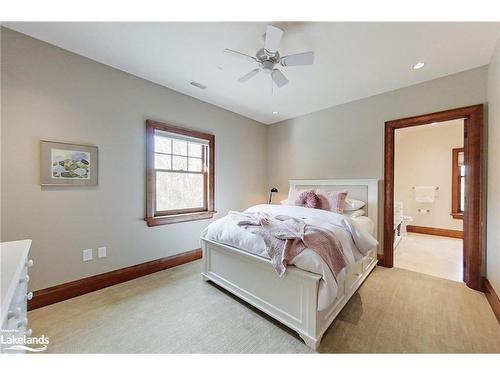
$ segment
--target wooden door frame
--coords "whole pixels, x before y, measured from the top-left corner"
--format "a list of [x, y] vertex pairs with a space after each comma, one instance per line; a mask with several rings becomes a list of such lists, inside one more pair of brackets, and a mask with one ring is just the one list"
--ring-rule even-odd
[[394, 144], [395, 130], [403, 128], [464, 118], [464, 161], [468, 168], [465, 181], [466, 195], [465, 211], [463, 216], [464, 280], [467, 286], [473, 289], [482, 290], [482, 277], [481, 273], [483, 240], [483, 163], [484, 159], [483, 150], [483, 104], [470, 106], [385, 122], [385, 154], [384, 177], [385, 190], [384, 201], [384, 252], [381, 264], [386, 267], [393, 267], [394, 185]]

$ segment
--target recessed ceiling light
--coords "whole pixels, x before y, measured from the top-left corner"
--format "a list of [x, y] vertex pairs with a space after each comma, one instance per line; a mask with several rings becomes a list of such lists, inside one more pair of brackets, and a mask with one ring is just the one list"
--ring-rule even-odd
[[423, 68], [425, 65], [425, 63], [421, 61], [417, 62], [413, 67], [414, 70], [417, 70]]
[[271, 112], [275, 115], [277, 115], [279, 113], [276, 111]]

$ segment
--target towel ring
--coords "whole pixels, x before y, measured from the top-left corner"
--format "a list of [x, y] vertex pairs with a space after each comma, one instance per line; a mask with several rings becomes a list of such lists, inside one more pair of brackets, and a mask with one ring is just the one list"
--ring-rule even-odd
[[[439, 187], [437, 186], [436, 185], [435, 190], [439, 190]], [[415, 189], [415, 186], [413, 186], [412, 189]]]

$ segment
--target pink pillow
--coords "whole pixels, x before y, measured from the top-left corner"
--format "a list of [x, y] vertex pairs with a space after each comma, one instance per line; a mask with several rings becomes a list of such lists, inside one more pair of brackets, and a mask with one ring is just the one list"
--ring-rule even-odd
[[346, 191], [326, 191], [318, 189], [319, 190], [315, 190], [316, 195], [319, 197], [321, 206], [322, 209], [342, 214], [344, 212], [345, 204], [348, 192]]
[[310, 208], [321, 208], [321, 203], [320, 199], [317, 194], [315, 194], [313, 190], [309, 191], [305, 191], [301, 193], [300, 193], [295, 202], [295, 205]]

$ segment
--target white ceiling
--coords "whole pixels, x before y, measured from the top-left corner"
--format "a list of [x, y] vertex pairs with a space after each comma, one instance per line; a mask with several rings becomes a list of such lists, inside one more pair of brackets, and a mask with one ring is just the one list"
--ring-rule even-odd
[[[230, 48], [252, 55], [263, 46], [262, 34], [265, 30], [266, 22], [238, 23], [93, 23], [3, 23], [7, 27], [175, 90], [267, 124], [298, 116], [332, 106], [488, 64], [499, 35], [499, 23], [316, 23], [312, 22], [272, 23], [286, 31], [279, 50], [282, 55], [314, 50], [316, 62], [311, 66], [281, 68], [291, 83], [279, 89], [272, 85], [269, 75], [259, 74], [243, 85], [237, 79], [255, 67], [252, 63], [224, 55], [223, 48]], [[188, 84], [192, 79], [209, 87], [205, 90], [201, 90]], [[426, 62], [424, 69], [415, 71], [411, 67], [419, 60]]]

